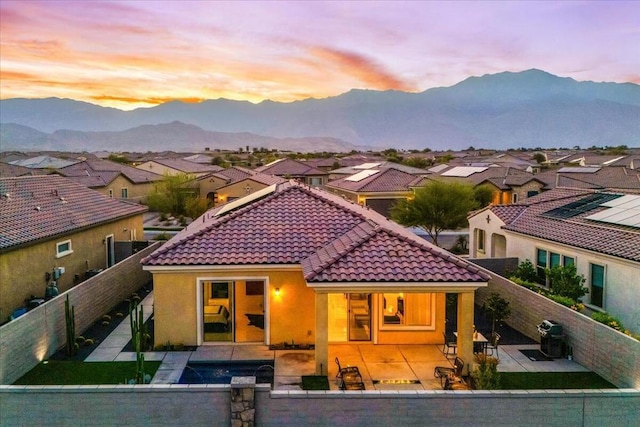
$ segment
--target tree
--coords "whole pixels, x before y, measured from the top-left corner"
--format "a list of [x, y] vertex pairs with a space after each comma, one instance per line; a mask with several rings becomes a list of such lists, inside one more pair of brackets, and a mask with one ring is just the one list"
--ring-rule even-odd
[[167, 213], [177, 216], [186, 214], [187, 201], [192, 198], [195, 198], [194, 190], [189, 186], [194, 179], [193, 175], [185, 174], [179, 174], [177, 175], [165, 175], [164, 179], [155, 185], [154, 190], [147, 196], [147, 204], [152, 211]]
[[502, 321], [506, 319], [510, 315], [511, 311], [509, 307], [509, 302], [498, 294], [494, 292], [493, 294], [492, 292], [483, 305], [483, 310], [488, 313], [491, 317], [492, 321], [492, 336], [496, 331], [496, 324], [500, 325]]
[[478, 186], [474, 187], [474, 198], [476, 201], [479, 208], [485, 207], [491, 203], [493, 199], [494, 191], [491, 186], [485, 184], [485, 185]]
[[541, 164], [545, 162], [546, 160], [546, 158], [544, 154], [540, 153], [535, 153], [532, 158], [534, 160], [539, 164]]
[[418, 227], [426, 231], [436, 245], [438, 245], [438, 235], [444, 230], [456, 230], [467, 225], [467, 213], [478, 206], [474, 196], [474, 191], [471, 185], [456, 182], [448, 183], [437, 181], [431, 181], [415, 191], [414, 198], [410, 200], [401, 200], [395, 204], [391, 211], [392, 219], [402, 225], [412, 227]]

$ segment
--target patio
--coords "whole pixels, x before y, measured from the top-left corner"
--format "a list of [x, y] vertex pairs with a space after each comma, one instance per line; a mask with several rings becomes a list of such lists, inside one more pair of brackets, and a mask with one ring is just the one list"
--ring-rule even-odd
[[[337, 365], [334, 361], [338, 358], [342, 367], [358, 366], [367, 390], [426, 390], [441, 389], [440, 380], [433, 377], [434, 367], [452, 365], [454, 355], [444, 356], [441, 345], [374, 345], [370, 343], [329, 344], [329, 366], [322, 369], [327, 372], [331, 390], [338, 390]], [[268, 346], [261, 344], [215, 344], [200, 346], [195, 351], [145, 352], [145, 360], [162, 360], [161, 365], [152, 381], [153, 384], [168, 384], [177, 383], [188, 361], [209, 361], [274, 360], [274, 390], [301, 390], [301, 375], [315, 375], [315, 359], [313, 350], [270, 350]], [[500, 363], [497, 369], [502, 372], [589, 372], [586, 368], [574, 361], [563, 359], [555, 359], [548, 361], [533, 361], [519, 350], [539, 350], [539, 344], [516, 344], [499, 346]], [[130, 322], [126, 319], [91, 354], [85, 361], [112, 361], [135, 360], [135, 353], [122, 351], [130, 338]], [[150, 317], [153, 305], [153, 291], [141, 302], [145, 307], [145, 317]]]

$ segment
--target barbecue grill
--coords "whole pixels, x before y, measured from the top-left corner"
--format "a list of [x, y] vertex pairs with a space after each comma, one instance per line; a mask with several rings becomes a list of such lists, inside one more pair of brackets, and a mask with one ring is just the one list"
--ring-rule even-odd
[[537, 325], [537, 328], [540, 335], [540, 351], [548, 357], [553, 358], [559, 358], [563, 357], [563, 353], [565, 340], [563, 333], [562, 325], [552, 320], [543, 320], [541, 324]]

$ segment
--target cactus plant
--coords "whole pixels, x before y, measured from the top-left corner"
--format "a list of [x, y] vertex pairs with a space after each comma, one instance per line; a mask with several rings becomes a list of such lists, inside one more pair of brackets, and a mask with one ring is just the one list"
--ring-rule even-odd
[[66, 351], [68, 356], [72, 356], [76, 354], [79, 346], [76, 345], [75, 338], [75, 310], [74, 306], [70, 305], [69, 301], [69, 297], [67, 294], [65, 302], [65, 311], [66, 333]]

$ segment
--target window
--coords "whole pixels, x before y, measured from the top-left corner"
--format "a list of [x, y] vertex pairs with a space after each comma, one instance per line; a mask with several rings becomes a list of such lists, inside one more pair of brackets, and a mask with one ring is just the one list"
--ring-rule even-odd
[[478, 252], [480, 252], [484, 253], [485, 251], [485, 231], [482, 229], [476, 229], [476, 247]]
[[534, 190], [532, 191], [528, 191], [527, 194], [527, 198], [532, 197], [538, 194], [539, 194], [539, 192]]
[[121, 191], [121, 198], [123, 199], [127, 199], [128, 197], [128, 188], [122, 188]]
[[312, 186], [318, 186], [322, 185], [322, 178], [320, 177], [311, 177], [309, 180], [309, 185]]
[[575, 257], [563, 256], [563, 264], [564, 266], [575, 265]]
[[67, 241], [60, 242], [56, 244], [56, 258], [58, 258], [63, 257], [72, 253], [73, 253], [72, 247], [71, 240], [65, 240]]
[[545, 284], [546, 282], [545, 270], [548, 266], [547, 259], [548, 254], [546, 250], [538, 249], [537, 248], [536, 265], [539, 283]]
[[517, 203], [518, 201], [518, 195], [517, 193], [513, 193], [512, 196], [512, 203]]
[[111, 189], [109, 189], [108, 194], [109, 198], [113, 198], [113, 190]]
[[432, 308], [433, 300], [433, 294], [427, 293], [385, 293], [381, 295], [382, 297], [382, 327], [385, 329], [396, 329], [400, 328], [415, 329], [423, 329], [426, 327], [431, 327], [433, 323], [433, 312]]
[[549, 254], [549, 267], [552, 268], [556, 266], [559, 266], [561, 262], [561, 258], [560, 254], [559, 254], [551, 252]]
[[601, 265], [594, 264], [590, 264], [590, 301], [592, 305], [602, 308], [604, 308], [604, 298], [605, 276], [605, 267]]

